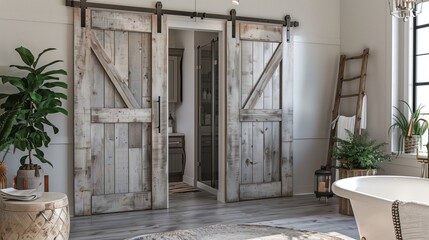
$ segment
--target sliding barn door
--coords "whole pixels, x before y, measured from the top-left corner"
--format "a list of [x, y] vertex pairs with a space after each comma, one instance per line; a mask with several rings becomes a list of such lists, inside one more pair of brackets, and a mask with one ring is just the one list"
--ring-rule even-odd
[[292, 196], [292, 130], [293, 108], [291, 62], [291, 45], [286, 39], [286, 28], [277, 26], [241, 23], [236, 23], [235, 39], [232, 35], [232, 23], [228, 21], [227, 28], [227, 181], [227, 201], [234, 201], [284, 196]]
[[166, 18], [162, 18], [161, 34], [157, 30], [157, 20], [156, 16], [133, 13], [86, 10], [86, 28], [81, 27], [81, 9], [74, 9], [74, 88], [75, 144], [74, 165], [75, 215], [82, 215], [147, 209], [168, 208], [167, 152], [167, 91], [167, 59], [168, 55]]

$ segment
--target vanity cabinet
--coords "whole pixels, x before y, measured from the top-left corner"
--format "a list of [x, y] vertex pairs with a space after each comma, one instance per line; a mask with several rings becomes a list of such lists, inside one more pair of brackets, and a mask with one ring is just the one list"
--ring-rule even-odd
[[182, 101], [182, 61], [184, 49], [178, 48], [169, 48], [168, 67], [168, 98], [170, 103], [178, 103]]
[[182, 133], [170, 133], [169, 136], [169, 142], [168, 140], [169, 146], [169, 182], [178, 182], [183, 181], [183, 175], [186, 162], [185, 143], [185, 135]]

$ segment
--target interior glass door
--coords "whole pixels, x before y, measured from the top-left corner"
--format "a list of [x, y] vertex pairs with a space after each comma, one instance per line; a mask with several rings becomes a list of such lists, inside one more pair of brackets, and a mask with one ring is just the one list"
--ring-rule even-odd
[[198, 181], [213, 188], [218, 189], [218, 104], [219, 100], [218, 91], [218, 40], [214, 38], [211, 42], [203, 46], [198, 46], [198, 79], [199, 83], [198, 92], [199, 97], [198, 106], [199, 135], [198, 158]]

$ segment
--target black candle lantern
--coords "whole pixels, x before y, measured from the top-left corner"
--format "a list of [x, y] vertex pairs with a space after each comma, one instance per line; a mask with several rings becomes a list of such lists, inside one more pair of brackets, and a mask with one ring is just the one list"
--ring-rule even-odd
[[315, 181], [314, 186], [314, 192], [317, 198], [325, 197], [326, 199], [332, 197], [334, 195], [331, 188], [332, 180], [332, 172], [323, 167], [320, 169], [315, 171], [315, 175], [314, 180]]

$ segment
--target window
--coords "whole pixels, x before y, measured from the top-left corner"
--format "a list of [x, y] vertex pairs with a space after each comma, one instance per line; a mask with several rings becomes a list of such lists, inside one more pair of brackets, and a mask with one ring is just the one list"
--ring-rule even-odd
[[413, 106], [415, 110], [420, 104], [424, 106], [422, 114], [429, 115], [429, 2], [424, 2], [422, 8], [422, 12], [416, 18], [414, 22], [414, 45], [413, 50], [414, 52], [413, 57], [414, 55], [413, 63], [414, 61], [413, 72]]
[[[414, 31], [413, 44], [413, 91], [413, 109], [416, 110], [419, 105], [424, 106], [421, 113], [421, 117], [429, 121], [429, 2], [424, 2], [422, 8], [422, 12], [415, 18], [413, 30]], [[428, 137], [428, 131], [422, 136], [422, 143], [426, 144]], [[421, 146], [421, 150], [425, 152], [427, 149]]]

